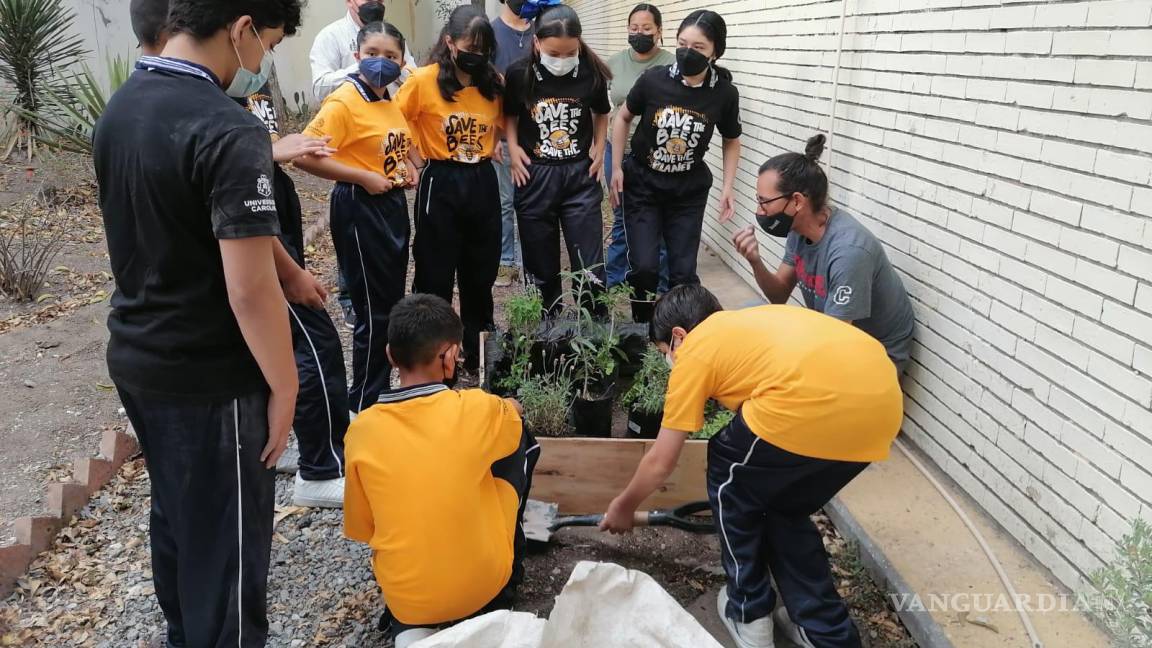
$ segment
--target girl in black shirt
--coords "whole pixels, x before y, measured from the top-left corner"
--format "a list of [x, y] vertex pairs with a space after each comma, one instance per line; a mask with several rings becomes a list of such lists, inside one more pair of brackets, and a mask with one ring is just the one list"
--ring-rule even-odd
[[581, 39], [582, 28], [576, 12], [563, 4], [548, 8], [536, 18], [535, 36], [531, 55], [508, 67], [504, 103], [506, 131], [515, 191], [515, 206], [520, 232], [525, 273], [541, 291], [546, 310], [555, 314], [561, 306], [559, 235], [562, 228], [572, 268], [595, 274], [592, 284], [598, 291], [604, 282], [601, 173], [609, 115], [608, 82], [612, 73]]
[[[732, 188], [739, 158], [741, 126], [739, 115], [739, 97], [730, 72], [714, 63], [725, 51], [726, 27], [723, 17], [712, 11], [698, 9], [681, 22], [677, 35], [678, 44], [676, 64], [651, 68], [638, 79], [614, 123], [612, 141], [614, 175], [610, 189], [612, 201], [620, 201], [629, 249], [628, 281], [634, 291], [632, 309], [636, 322], [650, 321], [658, 281], [660, 241], [667, 245], [670, 287], [700, 282], [695, 269], [704, 213], [713, 177], [703, 158], [716, 128], [723, 135], [723, 187], [718, 217], [721, 223], [729, 221], [733, 213]], [[629, 125], [634, 117], [642, 118], [632, 141], [629, 159], [622, 159]]]

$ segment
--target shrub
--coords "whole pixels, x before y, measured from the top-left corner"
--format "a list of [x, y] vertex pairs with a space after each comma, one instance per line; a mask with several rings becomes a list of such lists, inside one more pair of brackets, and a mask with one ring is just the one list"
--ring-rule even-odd
[[36, 126], [39, 134], [35, 138], [50, 148], [92, 156], [92, 137], [96, 122], [105, 110], [108, 98], [126, 81], [131, 72], [131, 65], [122, 57], [118, 55], [107, 60], [109, 84], [106, 90], [86, 64], [81, 71], [67, 77], [65, 87], [61, 90], [46, 88], [44, 95], [44, 104], [39, 112], [27, 112], [21, 108], [15, 109], [23, 118]]
[[572, 402], [573, 381], [571, 375], [566, 371], [559, 369], [551, 373], [525, 378], [521, 383], [517, 392], [518, 398], [524, 410], [524, 422], [530, 432], [540, 436], [563, 436], [568, 428], [568, 417]]
[[664, 402], [670, 370], [664, 354], [654, 347], [649, 347], [642, 358], [640, 370], [635, 375], [633, 384], [621, 399], [621, 404], [627, 408], [632, 408], [647, 414], [656, 414], [663, 410]]
[[721, 430], [733, 420], [736, 412], [720, 407], [706, 418], [703, 428], [699, 431], [689, 436], [692, 439], [709, 439]]
[[[34, 300], [43, 286], [52, 263], [63, 244], [63, 228], [47, 226], [43, 223], [35, 222], [28, 209], [17, 208], [14, 221], [0, 220], [0, 293], [13, 300]], [[4, 212], [7, 217], [12, 212]]]
[[1115, 558], [1111, 563], [1093, 574], [1091, 580], [1098, 593], [1095, 599], [1094, 612], [1113, 636], [1115, 646], [1119, 648], [1152, 648], [1152, 525], [1138, 517], [1132, 524], [1132, 531], [1118, 542]]

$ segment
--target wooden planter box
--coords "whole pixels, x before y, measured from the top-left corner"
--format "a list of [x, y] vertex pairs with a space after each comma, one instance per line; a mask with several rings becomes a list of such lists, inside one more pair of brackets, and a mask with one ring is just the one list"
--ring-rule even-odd
[[[538, 437], [542, 453], [534, 473], [530, 497], [535, 500], [558, 503], [561, 515], [599, 514], [604, 512], [610, 503], [629, 483], [641, 458], [656, 441], [636, 439], [565, 437]], [[640, 506], [640, 510], [665, 509], [700, 500], [707, 500], [706, 484], [707, 440], [688, 440], [682, 452], [678, 466], [663, 486]]]

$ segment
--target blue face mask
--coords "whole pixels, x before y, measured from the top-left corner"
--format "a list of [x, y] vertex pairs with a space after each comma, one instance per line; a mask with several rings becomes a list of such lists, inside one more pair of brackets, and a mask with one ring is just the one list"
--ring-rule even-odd
[[[225, 90], [226, 94], [235, 98], [245, 98], [259, 91], [268, 82], [273, 62], [272, 54], [264, 49], [261, 42], [263, 54], [260, 64], [260, 69], [258, 73], [253, 73], [245, 67], [235, 43], [232, 43], [240, 65], [232, 81]], [[259, 34], [253, 25], [252, 29], [259, 43]]]
[[390, 59], [382, 57], [373, 57], [369, 58], [362, 58], [359, 63], [359, 72], [373, 88], [384, 88], [398, 79], [401, 73], [401, 67]]

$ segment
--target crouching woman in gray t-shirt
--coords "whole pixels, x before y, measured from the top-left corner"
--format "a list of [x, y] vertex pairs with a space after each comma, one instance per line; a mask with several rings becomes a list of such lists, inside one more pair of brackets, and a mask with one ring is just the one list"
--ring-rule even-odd
[[903, 371], [909, 359], [915, 317], [907, 293], [878, 239], [846, 211], [827, 204], [827, 178], [817, 162], [824, 148], [825, 136], [817, 135], [808, 140], [805, 153], [786, 153], [773, 157], [760, 167], [757, 185], [757, 222], [770, 235], [786, 238], [785, 255], [777, 271], [769, 271], [761, 259], [754, 228], [750, 226], [737, 232], [732, 239], [737, 251], [749, 261], [761, 290], [772, 303], [785, 303], [798, 283], [808, 307], [855, 325], [882, 342], [899, 371]]

